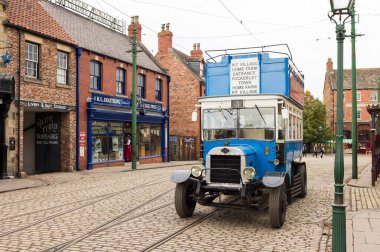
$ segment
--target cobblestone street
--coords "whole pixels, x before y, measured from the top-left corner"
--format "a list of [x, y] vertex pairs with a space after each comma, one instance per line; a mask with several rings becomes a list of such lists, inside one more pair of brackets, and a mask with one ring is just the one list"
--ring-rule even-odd
[[[197, 205], [194, 217], [187, 219], [178, 218], [174, 208], [174, 184], [169, 181], [173, 169], [190, 168], [191, 165], [132, 171], [124, 167], [105, 168], [82, 172], [45, 174], [36, 176], [50, 185], [15, 191], [0, 193], [1, 218], [0, 223], [0, 251], [181, 251], [198, 249], [204, 251], [326, 251], [330, 242], [328, 228], [331, 222], [331, 206], [334, 187], [333, 163], [335, 158], [330, 155], [324, 158], [312, 159], [311, 154], [305, 159], [308, 171], [308, 196], [304, 199], [295, 199], [288, 208], [285, 225], [280, 229], [271, 229], [267, 210], [259, 211], [235, 210], [228, 209], [222, 210]], [[351, 155], [345, 155], [345, 178], [349, 178], [351, 173]], [[370, 156], [359, 156], [359, 171], [370, 164]], [[351, 188], [346, 186], [347, 211], [351, 210]], [[371, 206], [358, 204], [355, 198], [355, 208]]]

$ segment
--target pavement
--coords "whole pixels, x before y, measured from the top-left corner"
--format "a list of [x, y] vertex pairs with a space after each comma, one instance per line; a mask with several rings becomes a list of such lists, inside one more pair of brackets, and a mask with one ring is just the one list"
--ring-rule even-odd
[[358, 174], [358, 179], [351, 179], [347, 184], [350, 191], [350, 201], [349, 210], [346, 215], [347, 251], [364, 252], [376, 252], [380, 251], [380, 180], [376, 182], [375, 187], [371, 187], [371, 164], [364, 167]]
[[[12, 191], [23, 190], [32, 188], [64, 183], [80, 178], [78, 175], [85, 175], [91, 173], [102, 173], [119, 172], [123, 172], [132, 171], [132, 163], [128, 162], [123, 166], [112, 167], [98, 168], [92, 170], [76, 171], [71, 172], [67, 173], [54, 173], [38, 174], [30, 175], [24, 178], [18, 178], [0, 179], [0, 193], [10, 192]], [[188, 165], [200, 163], [197, 161], [173, 161], [165, 163], [141, 164], [137, 164], [137, 170], [143, 170], [161, 168], [173, 167], [183, 165]]]
[[[176, 215], [173, 203], [174, 185], [168, 179], [174, 169], [189, 169], [194, 162], [176, 162], [153, 164], [138, 164], [136, 173], [132, 171], [130, 162], [124, 166], [101, 168], [91, 170], [33, 175], [23, 179], [0, 180], [0, 205], [2, 213], [0, 220], [0, 251], [54, 251], [64, 245], [60, 251], [144, 251], [153, 246], [155, 251], [192, 251], [199, 248], [205, 251], [331, 251], [331, 213], [334, 191], [334, 156], [329, 154], [324, 158], [312, 158], [310, 153], [305, 159], [308, 171], [308, 196], [303, 199], [296, 199], [288, 208], [285, 225], [280, 229], [270, 229], [268, 211], [252, 211], [227, 209], [213, 214], [214, 209], [197, 205], [193, 218], [181, 219]], [[372, 189], [370, 177], [371, 156], [360, 155], [358, 159], [359, 179], [351, 180], [351, 155], [345, 155], [345, 195], [347, 207], [347, 251], [380, 251], [380, 199], [379, 183]], [[242, 241], [242, 237], [252, 237]]]

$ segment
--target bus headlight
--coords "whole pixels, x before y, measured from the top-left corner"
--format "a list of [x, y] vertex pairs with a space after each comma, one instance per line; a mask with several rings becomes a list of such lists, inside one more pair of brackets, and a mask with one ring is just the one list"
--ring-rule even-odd
[[197, 178], [201, 176], [202, 174], [202, 168], [199, 166], [193, 166], [191, 169], [191, 174], [195, 177]]
[[243, 176], [247, 179], [249, 180], [255, 177], [256, 173], [255, 169], [251, 167], [248, 167], [244, 169], [243, 172]]
[[275, 159], [274, 161], [273, 159], [273, 164], [277, 166], [278, 166], [280, 162], [279, 159]]

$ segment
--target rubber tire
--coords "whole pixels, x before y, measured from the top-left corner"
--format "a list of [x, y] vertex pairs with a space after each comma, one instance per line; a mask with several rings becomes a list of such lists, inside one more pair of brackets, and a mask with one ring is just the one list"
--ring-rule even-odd
[[269, 200], [269, 217], [271, 225], [274, 228], [281, 228], [283, 225], [285, 221], [287, 204], [287, 196], [285, 188], [285, 184], [275, 188], [272, 188], [270, 193]]
[[304, 165], [300, 165], [298, 168], [298, 171], [301, 175], [301, 192], [298, 196], [298, 197], [303, 198], [305, 198], [307, 194], [307, 176], [306, 167]]
[[194, 189], [193, 186], [195, 184], [190, 181], [185, 181], [187, 182], [179, 183], [176, 185], [175, 194], [175, 208], [177, 213], [181, 218], [185, 218], [190, 217], [192, 216], [195, 209], [196, 203], [197, 202], [188, 196], [192, 194]]

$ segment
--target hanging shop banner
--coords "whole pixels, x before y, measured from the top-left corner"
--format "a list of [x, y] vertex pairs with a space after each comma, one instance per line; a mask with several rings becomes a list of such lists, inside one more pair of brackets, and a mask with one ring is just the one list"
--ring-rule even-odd
[[[120, 97], [114, 96], [110, 96], [98, 94], [93, 94], [92, 101], [95, 105], [110, 106], [114, 107], [127, 108], [131, 108], [132, 106], [132, 100], [127, 98]], [[162, 111], [162, 105], [163, 104], [144, 101], [139, 101], [141, 102], [137, 102], [137, 109], [141, 109], [155, 111]]]

